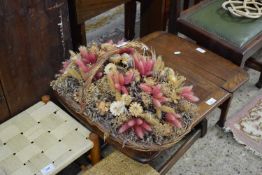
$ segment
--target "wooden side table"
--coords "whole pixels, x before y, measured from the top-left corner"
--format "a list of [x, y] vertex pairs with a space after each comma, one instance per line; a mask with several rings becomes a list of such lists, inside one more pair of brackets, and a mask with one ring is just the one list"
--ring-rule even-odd
[[93, 147], [93, 142], [89, 140], [90, 131], [85, 128], [60, 108], [52, 102], [47, 100], [47, 103], [39, 102], [16, 116], [0, 125], [0, 169], [8, 175], [49, 175], [57, 173]]

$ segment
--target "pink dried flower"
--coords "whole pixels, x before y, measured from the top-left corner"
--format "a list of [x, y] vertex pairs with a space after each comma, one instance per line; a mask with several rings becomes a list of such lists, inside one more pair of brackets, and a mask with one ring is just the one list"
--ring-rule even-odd
[[161, 89], [160, 85], [152, 86], [142, 83], [139, 86], [142, 90], [148, 94], [151, 94], [153, 99], [152, 99], [154, 106], [158, 108], [159, 107], [161, 107], [161, 103], [166, 102], [168, 99], [165, 97], [164, 96], [162, 92], [161, 93]]
[[97, 72], [95, 75], [95, 79], [97, 80], [101, 78], [102, 78], [103, 74], [102, 72]]
[[148, 76], [152, 74], [152, 70], [155, 62], [154, 61], [154, 60], [148, 58], [148, 59], [144, 57], [140, 57], [140, 58], [136, 56], [134, 56], [134, 63], [135, 67], [139, 72], [142, 76]]
[[119, 53], [120, 55], [126, 53], [130, 55], [132, 55], [134, 53], [135, 49], [133, 48], [121, 48], [119, 51]]
[[174, 113], [167, 113], [165, 116], [166, 121], [170, 123], [174, 126], [178, 128], [182, 128], [181, 117], [182, 119], [181, 115]]
[[86, 73], [90, 71], [90, 68], [84, 64], [84, 63], [81, 59], [77, 59], [76, 62], [76, 63], [82, 71]]
[[129, 84], [133, 81], [134, 77], [134, 73], [130, 71], [128, 72], [124, 75], [122, 73], [116, 72], [112, 73], [110, 76], [114, 83], [116, 89], [120, 92], [125, 93], [123, 94], [128, 94], [128, 91], [126, 87], [124, 86]]
[[192, 90], [193, 86], [184, 86], [186, 87], [182, 87], [180, 95], [186, 99], [191, 102], [195, 102], [199, 101], [199, 98], [195, 96]]
[[134, 129], [135, 133], [136, 134], [138, 138], [143, 139], [145, 133], [147, 132], [151, 132], [152, 130], [151, 126], [145, 121], [143, 119], [139, 118], [133, 118], [121, 125], [118, 131], [119, 133], [123, 133], [127, 131], [132, 128]]
[[96, 63], [97, 59], [97, 56], [96, 55], [92, 53], [87, 51], [86, 47], [82, 46], [80, 46], [79, 49], [82, 60], [85, 64], [92, 64]]

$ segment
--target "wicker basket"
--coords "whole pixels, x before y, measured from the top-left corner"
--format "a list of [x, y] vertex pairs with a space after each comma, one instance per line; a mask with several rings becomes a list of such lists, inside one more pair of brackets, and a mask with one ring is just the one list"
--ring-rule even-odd
[[[116, 136], [111, 135], [110, 133], [101, 123], [92, 121], [90, 117], [85, 115], [83, 111], [86, 105], [83, 101], [83, 97], [85, 96], [85, 92], [83, 89], [82, 93], [82, 102], [78, 103], [71, 99], [61, 96], [56, 92], [54, 92], [56, 97], [63, 106], [74, 116], [78, 119], [85, 125], [96, 133], [108, 143], [113, 145], [122, 152], [136, 160], [142, 162], [146, 162], [152, 159], [161, 151], [171, 147], [182, 139], [185, 135], [191, 131], [191, 128], [194, 122], [195, 118], [193, 116], [193, 120], [191, 124], [185, 128], [185, 132], [169, 141], [161, 145], [156, 144], [146, 145], [138, 144], [131, 142], [126, 143], [120, 138]], [[99, 69], [107, 60], [110, 56], [114, 54], [119, 52], [118, 48], [101, 56], [99, 60], [89, 73], [89, 77], [87, 79], [84, 84], [84, 89], [88, 87], [91, 83], [94, 76]], [[134, 49], [138, 49], [142, 52], [145, 52], [145, 49], [140, 46]]]

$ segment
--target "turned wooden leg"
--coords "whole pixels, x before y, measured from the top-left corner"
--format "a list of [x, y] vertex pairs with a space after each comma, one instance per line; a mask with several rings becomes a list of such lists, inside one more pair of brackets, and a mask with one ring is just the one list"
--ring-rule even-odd
[[49, 95], [45, 95], [41, 97], [41, 101], [46, 104], [50, 101], [50, 96]]
[[91, 161], [93, 166], [94, 165], [100, 161], [101, 157], [101, 153], [99, 139], [98, 135], [94, 134], [96, 133], [91, 133], [89, 138], [93, 143], [94, 145], [90, 152], [91, 156]]
[[135, 36], [135, 28], [136, 12], [136, 2], [137, 1], [134, 0], [130, 1], [126, 3], [125, 4], [125, 38], [128, 40], [132, 40]]
[[260, 72], [260, 76], [258, 82], [256, 83], [256, 87], [260, 89], [261, 89], [262, 85], [262, 72]]
[[221, 110], [220, 118], [218, 122], [217, 123], [218, 126], [220, 127], [224, 127], [224, 125], [226, 121], [226, 119], [228, 112], [231, 102], [231, 101], [233, 97], [233, 93], [226, 101], [219, 106]]

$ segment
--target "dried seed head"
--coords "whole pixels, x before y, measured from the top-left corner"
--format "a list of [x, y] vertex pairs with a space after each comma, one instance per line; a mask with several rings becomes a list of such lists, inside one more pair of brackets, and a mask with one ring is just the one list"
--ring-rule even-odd
[[129, 108], [129, 112], [130, 112], [132, 116], [138, 117], [139, 116], [143, 113], [143, 109], [141, 105], [139, 103], [135, 102], [131, 103], [131, 104]]
[[121, 102], [122, 100], [125, 104], [126, 105], [128, 106], [132, 101], [132, 97], [130, 95], [124, 94], [121, 96]]

